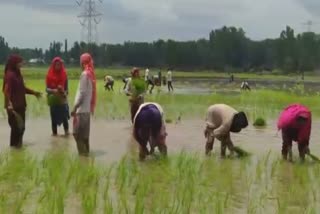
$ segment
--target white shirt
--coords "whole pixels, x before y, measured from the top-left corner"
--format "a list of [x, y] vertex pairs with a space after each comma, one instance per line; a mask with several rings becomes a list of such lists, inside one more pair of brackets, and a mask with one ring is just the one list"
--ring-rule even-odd
[[125, 89], [125, 93], [128, 94], [132, 92], [131, 90], [131, 86], [132, 78], [127, 78], [127, 81]]
[[150, 73], [149, 69], [146, 69], [145, 74], [145, 80], [146, 82], [149, 78], [149, 71]]
[[168, 71], [167, 76], [167, 81], [172, 81], [172, 72], [170, 71]]
[[80, 80], [77, 91], [75, 99], [75, 106], [79, 106], [76, 113], [89, 113], [91, 112], [91, 108], [92, 90], [93, 90], [92, 83], [91, 79], [90, 79], [85, 71], [83, 71], [81, 75]]

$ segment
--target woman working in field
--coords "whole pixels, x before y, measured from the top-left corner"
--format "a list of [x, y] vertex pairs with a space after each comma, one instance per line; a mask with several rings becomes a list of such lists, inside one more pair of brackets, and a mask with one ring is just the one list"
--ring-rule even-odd
[[230, 106], [223, 104], [217, 104], [209, 107], [207, 112], [206, 123], [206, 127], [204, 133], [207, 139], [206, 146], [206, 154], [209, 155], [213, 149], [214, 141], [216, 137], [221, 143], [221, 156], [224, 157], [226, 156], [226, 150], [227, 146], [232, 156], [234, 152], [240, 153], [235, 150], [233, 143], [230, 136], [230, 132], [237, 133], [248, 126], [248, 121], [246, 116], [244, 112], [238, 112]]
[[129, 100], [131, 116], [131, 120], [133, 124], [133, 122], [135, 115], [138, 110], [140, 106], [140, 105], [144, 103], [144, 95], [146, 91], [146, 84], [144, 80], [140, 78], [140, 72], [138, 68], [134, 68], [131, 72], [132, 77], [128, 82], [125, 91], [126, 95], [131, 97]]
[[70, 119], [69, 112], [69, 108], [67, 99], [68, 91], [68, 82], [67, 75], [62, 59], [58, 57], [53, 59], [46, 78], [46, 88], [48, 99], [48, 103], [50, 107], [51, 124], [52, 130], [52, 135], [55, 136], [58, 134], [57, 127], [63, 124], [65, 135], [68, 136], [69, 134], [69, 125], [68, 120]]
[[[134, 137], [140, 146], [140, 150], [139, 154], [140, 160], [145, 160], [146, 156], [154, 153], [155, 146], [156, 148], [157, 146], [159, 150], [163, 155], [167, 155], [166, 137], [167, 135], [165, 125], [163, 118], [163, 111], [160, 105], [156, 103], [143, 103], [139, 108], [134, 118], [134, 129], [133, 133]], [[151, 148], [150, 152], [147, 148], [148, 141]]]
[[311, 131], [311, 125], [312, 119], [310, 110], [306, 107], [302, 105], [298, 104], [294, 104], [287, 107], [281, 114], [279, 118], [278, 125], [278, 129], [282, 131], [282, 140], [283, 138], [282, 153], [283, 159], [287, 160], [289, 153], [289, 160], [292, 161], [292, 141], [298, 142], [298, 147], [299, 153], [301, 160], [304, 160], [306, 154], [310, 154], [309, 146], [309, 142]]
[[5, 67], [5, 71], [3, 85], [3, 89], [5, 100], [5, 107], [7, 111], [8, 117], [8, 121], [11, 128], [10, 143], [10, 147], [21, 148], [23, 144], [23, 137], [25, 130], [25, 115], [27, 106], [26, 99], [26, 94], [33, 95], [40, 99], [42, 93], [34, 91], [30, 89], [25, 86], [23, 77], [21, 73], [21, 69], [23, 60], [20, 56], [16, 55], [11, 55], [8, 60]]
[[104, 79], [105, 85], [105, 90], [112, 91], [114, 91], [113, 87], [114, 85], [114, 80], [112, 76], [107, 75], [107, 77], [106, 75]]
[[90, 149], [89, 143], [90, 133], [90, 113], [93, 114], [96, 106], [96, 80], [94, 67], [92, 58], [87, 52], [81, 56], [80, 60], [83, 71], [81, 75], [79, 84], [75, 100], [75, 104], [72, 113], [73, 118], [74, 116], [74, 137], [77, 144], [78, 151], [80, 155], [88, 156]]

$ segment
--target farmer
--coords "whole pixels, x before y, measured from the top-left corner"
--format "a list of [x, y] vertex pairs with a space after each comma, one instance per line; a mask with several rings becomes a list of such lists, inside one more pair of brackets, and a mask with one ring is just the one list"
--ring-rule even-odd
[[46, 88], [48, 99], [48, 103], [50, 107], [51, 124], [52, 130], [52, 135], [57, 137], [57, 127], [63, 124], [65, 135], [68, 136], [69, 134], [69, 125], [68, 120], [70, 119], [68, 101], [67, 103], [68, 87], [68, 82], [67, 75], [62, 59], [57, 57], [52, 60], [51, 66], [48, 71], [46, 79]]
[[175, 90], [173, 89], [172, 80], [173, 80], [172, 77], [172, 73], [171, 69], [168, 69], [167, 75], [167, 79], [168, 89], [169, 92]]
[[123, 77], [122, 80], [124, 84], [123, 90], [125, 90], [126, 89], [128, 84], [131, 80], [131, 77], [126, 78], [128, 77]]
[[[139, 144], [140, 148], [139, 156], [140, 160], [145, 160], [146, 156], [154, 153], [155, 146], [156, 148], [157, 146], [159, 150], [164, 156], [167, 155], [166, 137], [167, 135], [165, 125], [163, 118], [163, 111], [160, 105], [156, 103], [143, 103], [139, 108], [134, 118], [134, 129], [133, 133], [134, 137]], [[151, 148], [150, 152], [147, 148], [148, 141]]]
[[309, 142], [311, 130], [311, 114], [310, 110], [306, 107], [302, 105], [298, 104], [294, 104], [287, 107], [281, 114], [278, 121], [278, 129], [282, 131], [282, 138], [283, 142], [282, 149], [282, 153], [283, 159], [287, 160], [289, 153], [289, 160], [292, 161], [292, 141], [298, 142], [298, 148], [300, 157], [302, 161], [305, 159], [305, 155], [310, 153], [309, 146]]
[[21, 73], [21, 69], [23, 60], [20, 56], [16, 55], [11, 55], [6, 63], [3, 84], [3, 89], [5, 100], [5, 107], [7, 111], [8, 117], [8, 123], [11, 128], [10, 143], [10, 147], [21, 148], [23, 144], [23, 137], [25, 129], [25, 114], [27, 105], [26, 100], [26, 94], [33, 95], [40, 99], [42, 93], [34, 91], [30, 89], [25, 86], [23, 77]]
[[104, 80], [105, 84], [105, 90], [112, 91], [110, 90], [114, 91], [113, 87], [114, 85], [114, 80], [112, 76], [107, 76], [109, 75], [105, 76]]
[[79, 154], [84, 156], [88, 156], [90, 151], [89, 141], [90, 135], [90, 113], [93, 114], [95, 109], [96, 103], [96, 80], [94, 67], [93, 60], [90, 54], [86, 53], [81, 56], [80, 61], [83, 71], [81, 75], [79, 85], [76, 96], [75, 101], [75, 105], [72, 112], [72, 116], [74, 117], [74, 136], [76, 143], [77, 141], [77, 146]]
[[150, 88], [149, 92], [151, 95], [153, 90], [155, 86], [155, 85], [153, 81], [151, 76], [152, 76], [149, 69], [146, 69], [145, 74], [145, 81], [147, 85], [147, 91], [149, 87], [151, 84], [151, 90]]
[[234, 148], [233, 143], [230, 137], [230, 132], [237, 133], [248, 126], [248, 121], [246, 116], [244, 112], [238, 112], [230, 106], [223, 104], [217, 104], [209, 107], [207, 112], [206, 123], [206, 127], [204, 133], [207, 139], [206, 146], [206, 154], [209, 155], [213, 149], [214, 139], [217, 138], [221, 143], [221, 156], [224, 157], [226, 156], [226, 150], [227, 146], [232, 156], [235, 151]]
[[[142, 103], [144, 103], [144, 96], [145, 90], [141, 91], [138, 91], [136, 85], [134, 85], [135, 82], [140, 80], [140, 72], [138, 68], [134, 68], [131, 72], [131, 75], [132, 77], [127, 84], [125, 91], [126, 95], [131, 97], [129, 100], [130, 105], [131, 119], [131, 120], [133, 124], [134, 117], [139, 108]], [[145, 84], [143, 80], [142, 79], [143, 84]]]
[[251, 91], [251, 89], [248, 82], [247, 81], [243, 81], [241, 85], [241, 88], [239, 89], [246, 91], [246, 90]]

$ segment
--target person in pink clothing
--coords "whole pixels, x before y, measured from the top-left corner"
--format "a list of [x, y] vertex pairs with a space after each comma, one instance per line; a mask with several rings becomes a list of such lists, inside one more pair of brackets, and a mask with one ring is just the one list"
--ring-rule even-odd
[[289, 155], [289, 160], [292, 161], [292, 143], [293, 141], [297, 142], [298, 146], [299, 154], [302, 161], [305, 159], [305, 155], [310, 153], [309, 146], [309, 142], [311, 131], [312, 116], [310, 110], [306, 107], [302, 105], [298, 104], [293, 104], [284, 109], [279, 118], [278, 125], [277, 123], [278, 129], [282, 131], [282, 138], [283, 142], [282, 149], [282, 153], [283, 159], [287, 160]]

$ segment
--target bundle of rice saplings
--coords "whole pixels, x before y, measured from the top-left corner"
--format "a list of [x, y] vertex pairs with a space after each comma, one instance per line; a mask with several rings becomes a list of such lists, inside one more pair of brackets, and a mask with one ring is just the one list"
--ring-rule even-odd
[[138, 78], [140, 79], [134, 79], [132, 80], [133, 92], [133, 96], [137, 97], [141, 95], [146, 92], [146, 82], [142, 79]]

